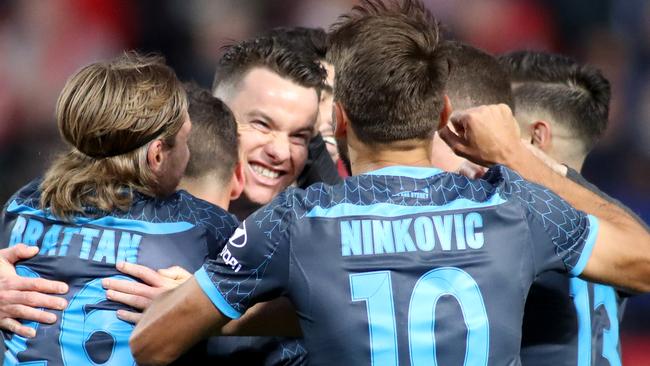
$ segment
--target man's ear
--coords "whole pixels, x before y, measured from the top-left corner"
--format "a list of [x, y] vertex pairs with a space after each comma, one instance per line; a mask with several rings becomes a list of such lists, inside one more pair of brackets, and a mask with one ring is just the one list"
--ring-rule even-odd
[[244, 169], [241, 162], [237, 162], [235, 166], [234, 172], [232, 177], [230, 186], [231, 190], [230, 195], [230, 201], [235, 200], [239, 198], [242, 193], [244, 189], [245, 183]]
[[548, 154], [552, 146], [552, 129], [551, 125], [547, 122], [542, 120], [537, 120], [529, 125], [529, 131], [531, 140], [531, 144], [535, 146]]
[[149, 167], [154, 174], [157, 175], [161, 174], [163, 169], [164, 154], [163, 153], [163, 143], [161, 139], [157, 139], [152, 141], [149, 145], [147, 149], [147, 162]]
[[453, 109], [452, 108], [451, 102], [448, 96], [444, 94], [443, 101], [443, 107], [441, 112], [440, 113], [440, 118], [438, 126], [438, 130], [444, 128], [447, 124], [451, 115]]
[[334, 114], [336, 126], [334, 133], [335, 138], [347, 138], [347, 127], [349, 120], [345, 111], [343, 107], [339, 102], [334, 102]]

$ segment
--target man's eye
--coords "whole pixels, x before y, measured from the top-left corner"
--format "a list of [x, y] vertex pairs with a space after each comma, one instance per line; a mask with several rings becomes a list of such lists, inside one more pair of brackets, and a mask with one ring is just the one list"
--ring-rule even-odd
[[257, 120], [255, 120], [250, 122], [250, 125], [255, 128], [261, 131], [266, 132], [270, 130], [270, 128], [269, 124], [263, 121]]
[[300, 134], [302, 135], [295, 135], [290, 137], [291, 142], [298, 145], [305, 146], [309, 143], [309, 136], [305, 134]]

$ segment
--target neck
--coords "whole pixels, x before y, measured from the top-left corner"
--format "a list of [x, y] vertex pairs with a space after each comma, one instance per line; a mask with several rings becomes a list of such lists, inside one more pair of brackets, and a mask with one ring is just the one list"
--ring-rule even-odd
[[579, 158], [581, 157], [574, 157], [572, 158], [568, 158], [563, 161], [563, 163], [578, 172], [581, 172], [583, 165], [584, 165], [585, 157]]
[[399, 166], [432, 167], [430, 138], [427, 140], [407, 140], [389, 144], [380, 144], [369, 146], [356, 141], [349, 144], [349, 152], [351, 164], [351, 168], [353, 175], [357, 175], [390, 166]]
[[562, 163], [579, 172], [581, 171], [586, 157], [584, 150], [579, 142], [573, 139], [562, 139], [558, 138], [553, 140], [553, 145], [548, 154], [557, 161]]
[[228, 189], [216, 178], [209, 175], [196, 178], [182, 178], [179, 188], [187, 191], [194, 196], [211, 203], [224, 209], [224, 210], [228, 210], [230, 202], [230, 189]]

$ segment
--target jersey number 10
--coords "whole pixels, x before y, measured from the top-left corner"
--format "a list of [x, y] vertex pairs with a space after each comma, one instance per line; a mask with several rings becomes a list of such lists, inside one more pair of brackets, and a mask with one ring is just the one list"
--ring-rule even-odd
[[[467, 330], [466, 351], [464, 365], [487, 365], [489, 353], [489, 324], [484, 301], [477, 283], [471, 276], [461, 269], [452, 267], [442, 267], [427, 272], [417, 281], [411, 296], [408, 315], [408, 331], [411, 366], [438, 365], [436, 357], [435, 322], [435, 310], [438, 300], [445, 295], [453, 296], [460, 306]], [[369, 328], [372, 365], [399, 365], [395, 314], [390, 271], [376, 271], [349, 275], [352, 301], [366, 301]]]

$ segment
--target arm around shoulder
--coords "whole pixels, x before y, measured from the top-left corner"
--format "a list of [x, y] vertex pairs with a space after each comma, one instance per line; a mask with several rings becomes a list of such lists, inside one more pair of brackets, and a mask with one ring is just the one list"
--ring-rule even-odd
[[595, 236], [585, 249], [588, 253], [580, 257], [583, 261], [574, 275], [580, 275], [588, 279], [642, 292], [650, 292], [650, 233], [626, 211], [600, 197], [587, 189], [556, 173], [524, 146], [520, 139], [519, 129], [510, 109], [505, 104], [479, 107], [457, 113], [450, 118], [458, 133], [447, 129], [440, 131], [440, 135], [456, 153], [478, 163], [487, 164], [503, 164], [516, 171], [526, 180], [545, 186], [576, 208], [597, 218], [598, 229], [594, 229]]
[[209, 336], [215, 329], [219, 329], [230, 320], [219, 312], [208, 297], [203, 291], [194, 277], [174, 290], [165, 293], [155, 300], [145, 313], [131, 335], [130, 346], [134, 357], [139, 365], [164, 365], [172, 362], [202, 338]]

